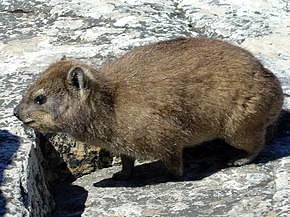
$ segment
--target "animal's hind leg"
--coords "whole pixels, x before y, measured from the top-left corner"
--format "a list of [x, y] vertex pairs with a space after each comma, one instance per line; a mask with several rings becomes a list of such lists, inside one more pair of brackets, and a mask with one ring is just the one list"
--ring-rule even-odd
[[265, 131], [263, 130], [253, 130], [249, 129], [247, 130], [238, 132], [234, 135], [229, 137], [227, 137], [226, 142], [238, 149], [244, 150], [247, 154], [238, 159], [228, 164], [236, 166], [241, 166], [247, 164], [251, 162], [256, 158], [263, 147], [264, 146], [265, 138]]

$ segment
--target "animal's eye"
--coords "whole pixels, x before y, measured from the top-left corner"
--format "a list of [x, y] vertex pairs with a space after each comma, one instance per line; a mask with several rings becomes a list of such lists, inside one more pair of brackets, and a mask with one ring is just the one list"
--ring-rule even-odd
[[41, 105], [45, 103], [47, 99], [46, 96], [42, 95], [40, 95], [36, 96], [36, 98], [34, 100], [35, 103]]

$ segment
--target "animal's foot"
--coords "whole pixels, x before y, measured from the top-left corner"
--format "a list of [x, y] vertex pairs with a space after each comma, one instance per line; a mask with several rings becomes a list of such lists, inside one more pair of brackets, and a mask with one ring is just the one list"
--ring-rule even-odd
[[250, 163], [257, 157], [258, 153], [256, 153], [251, 155], [250, 155], [246, 157], [238, 159], [232, 162], [228, 163], [229, 166], [242, 166]]

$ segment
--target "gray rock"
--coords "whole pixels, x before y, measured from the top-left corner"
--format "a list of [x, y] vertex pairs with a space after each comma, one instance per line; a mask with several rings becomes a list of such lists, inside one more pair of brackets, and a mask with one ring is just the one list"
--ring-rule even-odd
[[[256, 56], [281, 79], [285, 95], [285, 109], [290, 109], [290, 47], [289, 16], [290, 6], [288, 0], [259, 0], [246, 3], [234, 0], [214, 1], [190, 0], [152, 1], [122, 0], [100, 1], [84, 0], [58, 1], [54, 0], [44, 1], [37, 0], [27, 1], [1, 0], [0, 5], [0, 103], [0, 137], [1, 155], [0, 166], [0, 215], [11, 216], [49, 216], [54, 205], [44, 173], [46, 169], [44, 159], [31, 131], [25, 131], [19, 122], [12, 115], [13, 107], [17, 104], [26, 88], [39, 73], [50, 64], [65, 55], [69, 58], [76, 58], [97, 66], [106, 60], [120, 55], [133, 47], [155, 41], [180, 36], [213, 36], [236, 43], [252, 52]], [[289, 124], [287, 129], [280, 132], [280, 136], [263, 150], [257, 161], [253, 164], [237, 168], [227, 167], [214, 155], [218, 149], [208, 156], [203, 155], [208, 149], [193, 152], [193, 161], [188, 160], [185, 176], [180, 180], [172, 180], [167, 177], [165, 167], [157, 162], [138, 165], [133, 180], [126, 182], [114, 182], [109, 179], [113, 173], [121, 168], [115, 167], [101, 170], [78, 179], [70, 185], [55, 186], [54, 192], [56, 207], [55, 216], [212, 216], [290, 216], [290, 190], [289, 183], [290, 145]], [[196, 157], [196, 152], [202, 154], [201, 158]]]
[[73, 180], [84, 175], [106, 167], [112, 166], [113, 158], [112, 154], [107, 151], [96, 146], [91, 146], [80, 141], [76, 141], [71, 137], [67, 135], [63, 134], [52, 134], [44, 136], [37, 133], [38, 138], [40, 139], [39, 144], [41, 148], [46, 162], [46, 166], [47, 170], [45, 171], [46, 179], [51, 183], [68, 181]]

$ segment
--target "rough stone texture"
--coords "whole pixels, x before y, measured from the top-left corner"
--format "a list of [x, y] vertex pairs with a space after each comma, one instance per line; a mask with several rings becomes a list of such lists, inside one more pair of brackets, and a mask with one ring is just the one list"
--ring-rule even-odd
[[[224, 0], [172, 0], [168, 1], [120, 0], [73, 0], [67, 1], [45, 0], [18, 1], [14, 0], [0, 0], [0, 103], [0, 139], [0, 179], [0, 215], [12, 216], [49, 216], [50, 209], [53, 205], [43, 173], [43, 169], [47, 169], [42, 157], [43, 150], [35, 145], [33, 133], [24, 131], [20, 123], [12, 115], [13, 106], [21, 99], [21, 95], [37, 74], [50, 64], [65, 55], [69, 58], [76, 58], [97, 66], [106, 60], [120, 55], [132, 47], [163, 39], [173, 38], [179, 36], [213, 36], [233, 42], [249, 50], [280, 78], [285, 94], [285, 108], [290, 109], [290, 45], [290, 33], [289, 22], [290, 4], [288, 0], [258, 0], [252, 1]], [[135, 176], [128, 182], [114, 182], [108, 178], [120, 168], [116, 167], [104, 169], [78, 179], [70, 185], [57, 186], [54, 191], [57, 209], [54, 216], [212, 216], [290, 216], [290, 173], [290, 145], [289, 124], [278, 138], [266, 147], [255, 163], [238, 168], [228, 167], [215, 158], [219, 148], [207, 157], [203, 156], [206, 151], [193, 151], [193, 160], [187, 163], [185, 176], [180, 180], [171, 180], [167, 177], [165, 168], [159, 163], [144, 164], [137, 167]]]
[[0, 135], [0, 148], [1, 146], [0, 155], [0, 203], [0, 216], [50, 216], [54, 207], [54, 201], [48, 187], [44, 174], [42, 163], [44, 160], [40, 151], [39, 152], [39, 147], [32, 145], [33, 138], [27, 138], [28, 133], [25, 133], [19, 128], [16, 133], [12, 127], [8, 130], [1, 126]]
[[67, 135], [61, 134], [57, 134], [55, 135], [46, 135], [47, 142], [41, 142], [45, 153], [45, 158], [48, 164], [48, 169], [50, 169], [52, 174], [55, 178], [52, 177], [50, 178], [51, 182], [62, 181], [67, 181], [73, 178], [77, 178], [103, 168], [108, 167], [112, 165], [113, 157], [109, 152], [100, 148], [96, 146], [91, 146], [81, 142], [75, 140], [71, 137]]

